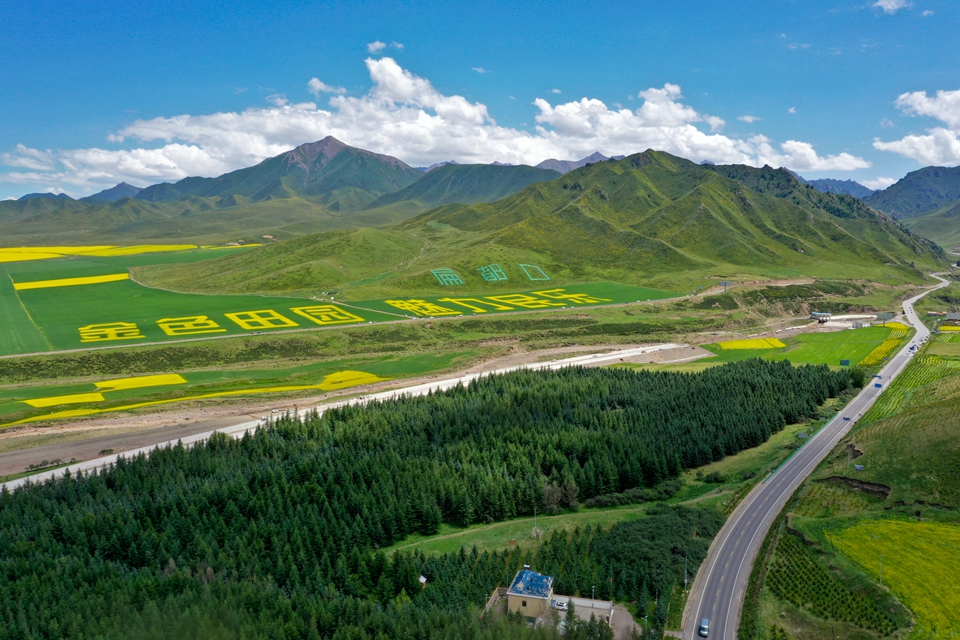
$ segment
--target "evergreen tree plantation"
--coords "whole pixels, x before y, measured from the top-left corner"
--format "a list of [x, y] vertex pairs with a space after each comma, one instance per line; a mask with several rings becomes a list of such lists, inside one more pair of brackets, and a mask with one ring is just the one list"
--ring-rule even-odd
[[[862, 372], [749, 359], [693, 374], [580, 368], [491, 376], [445, 393], [333, 410], [301, 420], [288, 416], [237, 441], [220, 435], [192, 448], [176, 447], [141, 456], [89, 477], [69, 477], [0, 496], [0, 638], [246, 638], [437, 638], [534, 637], [541, 633], [504, 621], [479, 621], [479, 606], [525, 562], [555, 576], [557, 592], [587, 595], [594, 584], [599, 597], [647, 603], [683, 578], [684, 555], [697, 567], [724, 517], [709, 510], [654, 505], [643, 518], [602, 531], [590, 528], [545, 539], [535, 557], [531, 548], [481, 554], [467, 550], [438, 557], [380, 551], [412, 533], [433, 534], [443, 522], [459, 525], [500, 520], [541, 510], [576, 508], [580, 501], [658, 484], [688, 469], [759, 444], [786, 425], [815, 415], [823, 401], [863, 382]], [[581, 624], [573, 637], [607, 637], [608, 628]]]

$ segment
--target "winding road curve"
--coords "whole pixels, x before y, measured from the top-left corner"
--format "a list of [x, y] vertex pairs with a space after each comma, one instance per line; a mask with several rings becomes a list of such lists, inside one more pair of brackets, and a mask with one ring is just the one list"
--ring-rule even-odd
[[916, 330], [915, 335], [880, 372], [881, 378], [873, 380], [832, 420], [822, 428], [779, 468], [751, 491], [729, 518], [713, 542], [694, 584], [688, 601], [682, 638], [689, 640], [697, 639], [700, 622], [704, 617], [710, 620], [709, 639], [732, 640], [736, 638], [744, 597], [752, 567], [760, 546], [772, 523], [792, 494], [876, 400], [889, 384], [906, 366], [914, 353], [909, 349], [912, 344], [919, 345], [929, 337], [929, 331], [914, 311], [916, 301], [931, 292], [948, 285], [949, 281], [934, 275], [941, 283], [904, 302], [903, 307], [906, 317]]

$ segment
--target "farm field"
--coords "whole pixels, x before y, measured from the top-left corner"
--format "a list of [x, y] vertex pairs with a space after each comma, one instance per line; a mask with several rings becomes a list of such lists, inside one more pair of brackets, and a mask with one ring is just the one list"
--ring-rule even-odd
[[385, 356], [378, 358], [353, 358], [277, 368], [201, 371], [149, 376], [138, 376], [62, 385], [22, 385], [0, 389], [0, 428], [60, 418], [78, 417], [168, 404], [227, 397], [333, 391], [392, 379], [446, 370], [475, 355], [468, 351], [433, 355]]
[[[845, 359], [850, 361], [851, 366], [862, 362], [877, 350], [883, 348], [886, 356], [893, 351], [888, 347], [901, 344], [906, 334], [897, 328], [880, 326], [821, 333], [802, 333], [792, 337], [730, 341], [704, 345], [705, 349], [715, 353], [715, 357], [699, 360], [698, 364], [720, 363], [736, 361], [757, 357], [769, 360], [789, 360], [796, 364], [826, 364], [836, 367], [840, 367], [840, 361]], [[776, 340], [785, 346], [760, 345], [763, 340]]]
[[881, 556], [883, 564], [883, 584], [893, 591], [916, 616], [916, 627], [910, 637], [916, 639], [960, 637], [960, 590], [947, 586], [956, 585], [960, 572], [960, 525], [929, 522], [913, 522], [892, 520], [866, 522], [841, 530], [830, 538], [839, 551], [853, 560], [879, 581]]
[[420, 298], [401, 297], [345, 304], [330, 300], [252, 295], [213, 295], [177, 293], [143, 286], [128, 278], [128, 269], [139, 264], [202, 260], [225, 251], [201, 249], [189, 251], [142, 255], [90, 256], [9, 262], [0, 265], [0, 306], [5, 322], [0, 323], [0, 355], [179, 340], [300, 329], [332, 327], [417, 318], [466, 316], [518, 311], [546, 310], [668, 298], [677, 294], [645, 288], [607, 283], [587, 284], [564, 287], [546, 286], [533, 291], [482, 296], [440, 296]]
[[[960, 481], [955, 470], [960, 467], [960, 358], [949, 355], [958, 338], [941, 334], [928, 343], [800, 489], [786, 508], [793, 535], [784, 529], [774, 536], [779, 541], [764, 583], [762, 628], [783, 627], [791, 637], [854, 639], [882, 637], [890, 633], [864, 596], [900, 627], [910, 627], [897, 636], [913, 640], [960, 637], [960, 604], [953, 590], [946, 589], [960, 570], [960, 522], [956, 510], [960, 503]], [[833, 629], [831, 621], [846, 619], [829, 607], [830, 602], [852, 599], [848, 610], [857, 614]], [[912, 613], [913, 622], [899, 616], [890, 592]], [[883, 588], [880, 587], [880, 554], [883, 554]], [[823, 583], [817, 592], [804, 592], [817, 582]], [[806, 565], [807, 573], [789, 563]], [[834, 593], [820, 603], [822, 594]]]

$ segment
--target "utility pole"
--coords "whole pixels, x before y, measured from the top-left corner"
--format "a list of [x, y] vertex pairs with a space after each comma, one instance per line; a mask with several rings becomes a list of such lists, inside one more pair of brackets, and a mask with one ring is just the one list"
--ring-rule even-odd
[[596, 585], [592, 586], [592, 596], [593, 604], [595, 607], [595, 586]]
[[688, 583], [687, 570], [687, 565], [688, 559], [685, 555], [684, 559], [685, 561], [685, 572], [684, 585], [684, 589], [686, 589]]

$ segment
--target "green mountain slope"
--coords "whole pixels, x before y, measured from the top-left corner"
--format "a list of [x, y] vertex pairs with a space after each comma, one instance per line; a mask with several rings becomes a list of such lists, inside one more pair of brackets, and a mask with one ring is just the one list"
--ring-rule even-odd
[[172, 265], [160, 265], [142, 268], [138, 276], [148, 282], [162, 282], [164, 287], [180, 290], [257, 292], [262, 291], [310, 291], [322, 283], [322, 290], [327, 291], [347, 282], [358, 281], [397, 269], [418, 255], [423, 245], [416, 237], [395, 231], [364, 228], [309, 235], [219, 259], [198, 262], [194, 269], [178, 269]]
[[[369, 260], [372, 266], [343, 277], [316, 273], [316, 279], [298, 280], [300, 289], [325, 290], [335, 285], [352, 299], [385, 295], [517, 290], [535, 286], [519, 265], [536, 265], [551, 278], [550, 285], [605, 280], [677, 290], [726, 278], [741, 280], [768, 277], [860, 278], [882, 282], [922, 282], [922, 271], [944, 266], [943, 250], [851, 196], [822, 193], [799, 182], [787, 171], [736, 166], [703, 166], [663, 153], [650, 151], [617, 161], [603, 162], [579, 169], [551, 182], [538, 182], [496, 203], [447, 204], [409, 220], [390, 232], [391, 246], [397, 248], [382, 265], [374, 249], [357, 255], [342, 243], [345, 236], [323, 234], [296, 242], [336, 247], [323, 255], [335, 260]], [[212, 286], [235, 290], [281, 291], [271, 282], [293, 268], [298, 258], [273, 266], [263, 249], [250, 252], [242, 265], [221, 260], [176, 267], [146, 275], [149, 281], [197, 290]], [[452, 268], [465, 282], [458, 287], [442, 287], [431, 270]], [[480, 278], [477, 270], [492, 263], [500, 264], [507, 279], [489, 283]], [[216, 275], [220, 267], [232, 270], [231, 280]], [[279, 256], [291, 242], [269, 248]]]
[[887, 213], [897, 218], [909, 218], [939, 209], [960, 200], [960, 167], [927, 167], [910, 173], [893, 185], [882, 191], [879, 191], [863, 199], [869, 206]]
[[922, 215], [903, 219], [903, 224], [913, 232], [923, 237], [928, 238], [941, 246], [953, 249], [960, 247], [960, 199]]
[[522, 165], [516, 166], [447, 164], [429, 172], [416, 182], [403, 189], [380, 197], [365, 208], [370, 209], [383, 207], [403, 201], [413, 201], [428, 208], [451, 203], [473, 204], [479, 202], [493, 202], [513, 194], [535, 182], [554, 180], [560, 176], [559, 172]]

